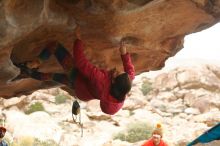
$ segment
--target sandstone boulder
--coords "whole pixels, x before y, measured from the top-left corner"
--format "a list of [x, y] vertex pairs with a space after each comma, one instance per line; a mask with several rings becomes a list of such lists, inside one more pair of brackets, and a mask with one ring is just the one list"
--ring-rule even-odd
[[[47, 41], [56, 40], [60, 42], [70, 51], [76, 36], [83, 40], [86, 46], [86, 56], [96, 65], [102, 68], [110, 69], [114, 67], [121, 68], [120, 57], [117, 50], [120, 40], [124, 40], [128, 42], [131, 48], [128, 50], [131, 54], [136, 70], [137, 74], [146, 71], [159, 69], [164, 66], [165, 60], [171, 56], [175, 55], [183, 46], [183, 40], [185, 35], [203, 30], [217, 23], [220, 17], [220, 0], [211, 1], [191, 0], [193, 1], [183, 0], [116, 0], [112, 1], [84, 0], [37, 0], [1, 0], [0, 5], [0, 96], [6, 98], [17, 95], [28, 94], [38, 89], [50, 88], [58, 85], [52, 82], [41, 82], [30, 79], [26, 79], [15, 82], [10, 82], [10, 80], [19, 74], [19, 69], [14, 66], [13, 63], [20, 63], [26, 61], [33, 60], [39, 53]], [[53, 57], [40, 67], [40, 71], [49, 72], [62, 72], [62, 69]]]

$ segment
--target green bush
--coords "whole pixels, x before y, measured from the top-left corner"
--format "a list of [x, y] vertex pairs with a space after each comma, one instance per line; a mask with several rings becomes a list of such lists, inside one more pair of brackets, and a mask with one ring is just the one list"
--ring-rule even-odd
[[42, 103], [38, 102], [34, 102], [36, 103], [31, 104], [25, 112], [26, 114], [30, 114], [37, 111], [45, 111], [44, 106], [43, 107]]
[[35, 139], [33, 145], [34, 146], [59, 146], [56, 142], [52, 140], [42, 141], [38, 139]]
[[0, 119], [0, 125], [3, 125], [4, 121], [3, 119]]
[[64, 95], [57, 95], [55, 98], [55, 102], [56, 104], [60, 104], [65, 103], [68, 97]]
[[15, 141], [10, 145], [15, 146], [33, 146], [33, 141], [35, 140], [31, 137], [24, 137], [20, 139], [17, 139], [19, 140], [15, 142]]
[[148, 82], [149, 81], [144, 81], [141, 86], [141, 90], [143, 94], [143, 95], [147, 95], [152, 89], [152, 83]]
[[10, 145], [12, 146], [58, 146], [58, 144], [54, 141], [52, 140], [42, 141], [38, 139], [31, 137], [24, 137], [20, 139], [17, 139], [19, 140], [15, 142], [15, 141]]
[[151, 132], [152, 134], [153, 127], [148, 125], [147, 123], [142, 122], [139, 122], [135, 123], [129, 124], [125, 131], [123, 131], [114, 136], [114, 139], [119, 139], [123, 141], [127, 141], [132, 143], [137, 142], [143, 140], [149, 139], [151, 136]]

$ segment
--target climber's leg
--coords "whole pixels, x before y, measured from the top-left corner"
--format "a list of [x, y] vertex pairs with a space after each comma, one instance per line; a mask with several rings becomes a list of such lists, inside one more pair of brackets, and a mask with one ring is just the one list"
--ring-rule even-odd
[[44, 61], [48, 60], [51, 55], [54, 54], [56, 58], [65, 71], [68, 72], [73, 69], [74, 65], [73, 64], [73, 59], [71, 55], [67, 50], [67, 49], [63, 47], [63, 45], [57, 42], [50, 42], [52, 43], [48, 43], [46, 46], [41, 52], [38, 56], [36, 60], [29, 62], [28, 62], [27, 66], [30, 68], [34, 68], [31, 66], [36, 66], [35, 64], [39, 63], [39, 64]]
[[63, 48], [65, 47], [61, 44], [59, 42], [54, 52], [54, 54], [56, 57], [56, 58], [60, 64], [66, 72], [72, 72], [70, 71], [74, 69], [74, 63], [73, 58], [66, 48]]
[[[62, 79], [64, 78], [64, 82], [67, 82], [68, 79], [70, 83], [73, 83], [76, 77], [78, 71], [74, 68], [73, 61], [73, 59], [71, 55], [67, 50], [67, 49], [63, 47], [60, 43], [56, 42], [51, 42], [49, 43], [48, 43], [38, 56], [37, 59], [37, 60], [30, 61], [23, 64], [23, 69], [24, 67], [25, 66], [27, 70], [30, 68], [38, 68], [41, 62], [42, 62], [48, 59], [53, 54], [54, 54], [56, 58], [62, 67], [63, 67], [65, 74], [65, 76], [66, 77], [61, 77]], [[39, 80], [53, 80], [58, 82], [62, 83], [63, 82], [59, 80], [60, 79], [60, 74], [54, 73], [56, 74], [46, 73], [41, 73], [35, 70], [34, 74], [30, 76], [32, 77]], [[20, 78], [22, 76], [22, 72], [20, 76], [19, 74]], [[22, 67], [18, 67], [21, 68], [22, 71]], [[64, 76], [64, 74], [62, 75], [63, 76]]]
[[72, 83], [68, 78], [66, 75], [67, 74], [57, 73], [45, 73], [39, 72], [35, 69], [29, 69], [29, 68], [25, 66], [27, 65], [19, 64], [16, 66], [20, 68], [20, 72], [19, 77], [18, 75], [15, 79], [11, 80], [13, 81], [25, 78], [33, 78], [37, 80], [44, 81], [53, 81], [66, 85], [70, 87], [72, 87]]
[[49, 59], [52, 54], [54, 54], [54, 52], [58, 43], [56, 41], [52, 41], [52, 42], [47, 43], [43, 50], [42, 50], [35, 60], [29, 61], [26, 62], [27, 67], [32, 68], [38, 68], [41, 63]]

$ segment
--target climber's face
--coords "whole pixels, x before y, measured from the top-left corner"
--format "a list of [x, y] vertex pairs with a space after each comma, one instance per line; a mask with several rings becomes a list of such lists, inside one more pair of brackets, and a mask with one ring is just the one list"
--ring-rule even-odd
[[154, 145], [156, 145], [156, 146], [160, 144], [161, 139], [161, 135], [155, 134], [153, 134], [152, 137]]

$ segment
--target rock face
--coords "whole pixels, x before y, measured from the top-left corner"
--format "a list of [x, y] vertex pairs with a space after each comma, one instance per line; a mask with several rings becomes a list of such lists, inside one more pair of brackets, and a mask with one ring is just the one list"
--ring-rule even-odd
[[[96, 65], [100, 67], [109, 69], [115, 67], [121, 68], [122, 65], [117, 51], [121, 39], [125, 40], [129, 43], [131, 48], [128, 50], [131, 54], [136, 70], [137, 74], [146, 71], [159, 69], [163, 66], [166, 59], [174, 55], [182, 48], [185, 35], [202, 30], [211, 26], [218, 22], [220, 17], [220, 0], [167, 0], [116, 0], [112, 1], [84, 0], [65, 0], [61, 1], [57, 0], [1, 0], [0, 3], [0, 96], [6, 98], [20, 94], [24, 94], [37, 89], [55, 86], [55, 83], [45, 82], [39, 82], [31, 79], [27, 79], [15, 82], [9, 81], [19, 73], [19, 69], [12, 64], [34, 59], [42, 49], [46, 42], [53, 40], [57, 40], [63, 44], [70, 52], [76, 36], [83, 40], [86, 46], [86, 56]], [[62, 72], [62, 68], [57, 64], [56, 59], [52, 58], [40, 67], [40, 71], [49, 72]]]
[[[18, 98], [4, 99], [0, 98], [0, 125], [2, 119], [5, 119], [5, 127], [7, 128], [6, 139], [12, 139], [16, 144], [25, 137], [33, 137], [45, 141], [52, 140], [60, 145], [69, 146], [86, 146], [90, 145], [99, 146], [139, 146], [143, 144], [147, 137], [138, 135], [132, 134], [134, 138], [139, 137], [137, 142], [133, 143], [126, 141], [122, 141], [118, 139], [114, 139], [114, 135], [122, 132], [129, 133], [124, 131], [131, 124], [141, 125], [140, 122], [144, 122], [143, 128], [160, 122], [163, 127], [163, 139], [167, 142], [169, 146], [185, 146], [191, 141], [216, 124], [220, 122], [220, 91], [215, 87], [219, 85], [220, 79], [220, 67], [200, 64], [198, 66], [188, 67], [179, 67], [167, 72], [160, 74], [155, 78], [149, 78], [152, 88], [150, 92], [146, 95], [142, 95], [142, 86], [147, 76], [138, 76], [134, 81], [134, 85], [123, 107], [118, 113], [113, 116], [107, 115], [101, 112], [98, 99], [87, 102], [80, 102], [81, 108], [81, 118], [83, 125], [83, 137], [81, 137], [81, 131], [80, 126], [73, 121], [71, 111], [72, 99], [68, 98], [64, 103], [56, 103], [57, 95], [64, 95], [69, 97], [69, 94], [57, 88], [46, 90], [39, 90], [28, 96], [24, 95]], [[40, 103], [44, 106], [44, 111], [40, 111], [25, 115], [26, 111], [35, 103]], [[210, 146], [220, 146], [220, 140], [206, 145]], [[179, 86], [173, 86], [175, 81]], [[173, 78], [174, 74], [177, 78]]]

